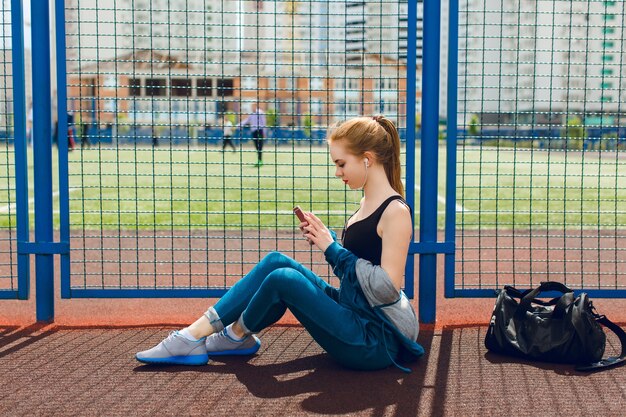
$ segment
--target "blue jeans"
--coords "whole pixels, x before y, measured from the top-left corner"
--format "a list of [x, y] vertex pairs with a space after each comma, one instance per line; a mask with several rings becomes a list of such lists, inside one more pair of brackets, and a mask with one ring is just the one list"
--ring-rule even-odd
[[[382, 329], [376, 324], [359, 316], [356, 312], [342, 305], [337, 301], [339, 292], [311, 271], [286, 255], [274, 251], [266, 256], [245, 276], [234, 285], [213, 307], [224, 326], [234, 322], [241, 316], [245, 327], [250, 331], [255, 333], [278, 321], [288, 308], [322, 348], [343, 365], [358, 369], [380, 369], [388, 367], [393, 363], [382, 340]], [[387, 339], [387, 346], [390, 352], [395, 358], [399, 347], [397, 341]]]

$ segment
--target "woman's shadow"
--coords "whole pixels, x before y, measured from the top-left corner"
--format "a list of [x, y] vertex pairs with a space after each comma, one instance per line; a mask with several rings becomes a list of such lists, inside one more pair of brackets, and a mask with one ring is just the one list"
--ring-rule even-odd
[[[397, 415], [417, 415], [427, 362], [426, 357], [421, 358], [416, 362], [407, 365], [413, 370], [407, 374], [394, 367], [376, 371], [358, 371], [345, 368], [338, 364], [326, 353], [319, 353], [308, 356], [302, 356], [292, 360], [266, 364], [255, 363], [254, 358], [232, 357], [211, 358], [211, 364], [201, 370], [213, 374], [234, 375], [247, 389], [252, 396], [267, 399], [294, 398], [308, 394], [301, 402], [301, 408], [313, 413], [326, 414], [345, 414], [371, 409], [384, 411], [386, 407], [393, 406]], [[187, 372], [190, 367], [178, 366], [169, 367], [151, 366], [140, 366], [134, 369], [138, 372]], [[424, 334], [420, 338], [423, 343]], [[194, 368], [196, 372], [200, 369]]]
[[422, 385], [423, 372], [416, 369], [418, 364], [411, 364], [414, 372], [407, 374], [393, 367], [378, 371], [357, 371], [344, 368], [332, 360], [328, 354], [322, 353], [313, 356], [303, 357], [287, 362], [263, 365], [254, 365], [238, 361], [234, 358], [224, 359], [217, 369], [213, 367], [214, 372], [233, 373], [240, 382], [245, 385], [249, 392], [257, 398], [277, 398], [296, 397], [303, 394], [310, 394], [300, 403], [303, 410], [323, 414], [342, 414], [371, 409], [384, 409], [389, 406], [403, 404], [409, 407], [412, 399], [416, 399], [415, 410], [419, 399], [418, 392]]

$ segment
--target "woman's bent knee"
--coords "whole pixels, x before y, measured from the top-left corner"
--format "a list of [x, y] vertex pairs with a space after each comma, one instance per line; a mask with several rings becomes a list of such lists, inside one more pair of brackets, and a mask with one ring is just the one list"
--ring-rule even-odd
[[263, 283], [262, 286], [276, 291], [278, 294], [288, 295], [298, 291], [303, 285], [310, 285], [310, 282], [297, 270], [291, 267], [282, 267], [275, 270], [268, 274]]
[[279, 268], [292, 265], [295, 261], [293, 259], [282, 253], [277, 251], [272, 251], [267, 254], [262, 260], [261, 262], [270, 264]]

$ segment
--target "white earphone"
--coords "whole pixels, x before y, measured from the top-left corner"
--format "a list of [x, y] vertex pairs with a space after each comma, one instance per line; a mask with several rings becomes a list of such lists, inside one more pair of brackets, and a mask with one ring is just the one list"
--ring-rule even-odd
[[364, 160], [366, 168], [369, 166], [369, 160], [370, 159], [366, 158]]

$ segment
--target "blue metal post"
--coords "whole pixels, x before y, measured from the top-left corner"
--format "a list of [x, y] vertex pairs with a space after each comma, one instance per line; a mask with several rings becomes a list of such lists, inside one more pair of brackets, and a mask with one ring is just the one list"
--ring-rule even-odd
[[[420, 242], [437, 242], [438, 149], [439, 91], [440, 35], [440, 1], [424, 0], [424, 22], [422, 88], [422, 116], [421, 147]], [[420, 254], [419, 275], [419, 310], [420, 320], [425, 323], [434, 323], [436, 319], [436, 299], [437, 257], [436, 253]]]
[[[445, 242], [454, 242], [456, 230], [456, 179], [457, 157], [457, 104], [458, 64], [458, 0], [449, 0], [448, 74], [447, 103], [447, 130], [446, 195], [446, 206]], [[445, 297], [453, 297], [455, 290], [454, 274], [455, 260], [455, 253], [446, 253], [444, 266], [445, 276]]]
[[[59, 199], [60, 221], [60, 242], [69, 244], [70, 235], [69, 224], [69, 187], [68, 142], [67, 97], [66, 51], [65, 30], [65, 2], [56, 0], [55, 5], [56, 60], [57, 78], [57, 104], [58, 126], [57, 143], [59, 171]], [[61, 291], [61, 298], [70, 298], [70, 255], [68, 251], [60, 255]]]
[[[28, 185], [26, 121], [25, 82], [23, 23], [23, 9], [21, 0], [12, 0], [11, 5], [13, 85], [14, 115], [14, 145], [15, 169], [17, 238], [18, 242], [27, 242], [29, 238], [28, 197]], [[29, 295], [30, 279], [30, 268], [29, 255], [18, 251], [18, 299], [27, 299]]]
[[[415, 129], [416, 107], [416, 73], [417, 13], [417, 2], [411, 0], [408, 4], [407, 17], [407, 59], [406, 112], [406, 191], [406, 201], [414, 208], [415, 206]], [[415, 256], [413, 252], [408, 256], [405, 271], [405, 292], [409, 298], [414, 298], [414, 284]], [[413, 217], [412, 221], [415, 225], [414, 213], [414, 209], [412, 215]]]
[[[33, 0], [31, 4], [32, 50], [33, 127], [34, 180], [35, 226], [35, 240], [37, 244], [53, 242], [52, 178], [51, 131], [50, 33], [49, 17], [49, 0]], [[54, 321], [54, 255], [47, 253], [37, 253], [35, 262], [36, 282], [36, 315], [37, 321]]]

